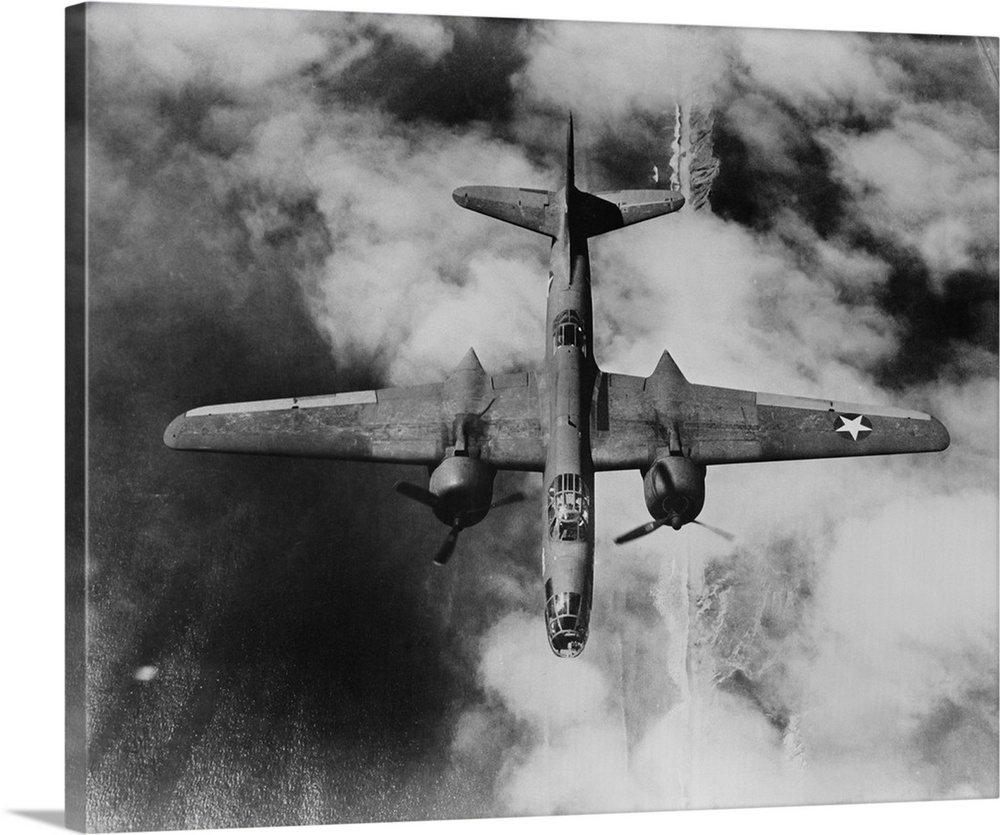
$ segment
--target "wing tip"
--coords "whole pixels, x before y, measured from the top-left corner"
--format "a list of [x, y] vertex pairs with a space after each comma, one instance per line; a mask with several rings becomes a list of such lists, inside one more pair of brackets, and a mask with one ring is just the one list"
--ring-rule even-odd
[[163, 436], [163, 442], [165, 446], [171, 449], [181, 449], [180, 439], [183, 423], [187, 414], [181, 414], [172, 420], [165, 429]]
[[932, 445], [928, 451], [943, 451], [949, 447], [951, 441], [950, 434], [947, 429], [941, 421], [931, 415], [930, 420], [930, 440]]

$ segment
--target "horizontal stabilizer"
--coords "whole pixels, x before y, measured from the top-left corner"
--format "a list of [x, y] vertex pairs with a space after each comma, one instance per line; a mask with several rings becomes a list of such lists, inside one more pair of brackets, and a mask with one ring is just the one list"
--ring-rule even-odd
[[559, 234], [560, 210], [556, 201], [556, 193], [542, 190], [489, 186], [464, 186], [454, 191], [453, 198], [459, 206], [554, 238]]
[[577, 192], [570, 210], [574, 220], [587, 236], [591, 237], [679, 210], [684, 204], [684, 198], [680, 192], [671, 190], [625, 190], [595, 194]]

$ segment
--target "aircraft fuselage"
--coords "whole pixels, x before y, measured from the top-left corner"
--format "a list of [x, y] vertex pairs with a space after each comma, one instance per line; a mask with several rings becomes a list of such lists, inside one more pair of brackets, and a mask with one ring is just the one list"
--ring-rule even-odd
[[590, 443], [590, 407], [597, 368], [593, 356], [593, 321], [589, 255], [586, 235], [574, 233], [572, 218], [573, 185], [569, 184], [556, 195], [564, 208], [562, 224], [552, 244], [546, 318], [546, 378], [548, 382], [548, 437], [544, 474], [542, 563], [546, 603], [545, 616], [549, 642], [556, 655], [572, 657], [581, 653], [587, 638], [592, 596], [594, 563], [594, 471]]

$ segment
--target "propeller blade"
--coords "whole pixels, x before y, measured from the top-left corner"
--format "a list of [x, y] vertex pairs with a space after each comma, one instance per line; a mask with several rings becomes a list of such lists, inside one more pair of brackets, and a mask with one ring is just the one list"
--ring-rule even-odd
[[423, 504], [433, 509], [437, 507], [439, 501], [439, 497], [427, 489], [411, 483], [402, 481], [395, 482], [394, 489], [399, 493], [408, 498]]
[[438, 565], [445, 565], [453, 555], [457, 543], [458, 535], [463, 528], [454, 525], [450, 530], [446, 538], [434, 558], [434, 563]]
[[667, 518], [655, 520], [649, 522], [615, 538], [614, 542], [619, 545], [642, 537], [651, 533], [668, 522]]
[[716, 534], [730, 542], [734, 541], [736, 536], [724, 530], [694, 519], [692, 523], [698, 525]]
[[491, 508], [496, 508], [523, 501], [526, 497], [525, 493], [521, 491], [516, 491], [503, 497], [492, 503]]

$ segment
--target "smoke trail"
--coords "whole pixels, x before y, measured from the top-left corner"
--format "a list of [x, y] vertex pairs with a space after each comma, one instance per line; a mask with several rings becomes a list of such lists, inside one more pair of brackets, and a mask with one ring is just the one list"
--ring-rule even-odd
[[676, 105], [676, 115], [671, 160], [671, 186], [685, 195], [686, 205], [692, 209], [699, 210], [707, 205], [712, 185], [719, 171], [720, 165], [713, 152], [712, 137], [714, 122], [710, 108], [699, 105], [693, 95], [688, 101]]

